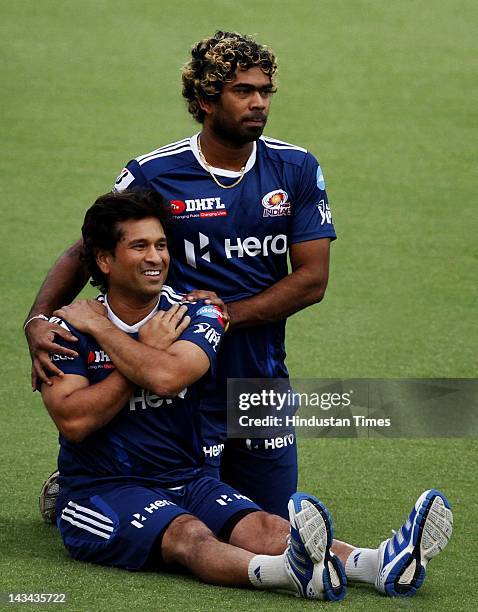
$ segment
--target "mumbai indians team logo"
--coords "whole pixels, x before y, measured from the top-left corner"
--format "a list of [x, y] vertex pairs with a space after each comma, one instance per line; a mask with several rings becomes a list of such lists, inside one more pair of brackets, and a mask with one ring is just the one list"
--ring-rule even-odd
[[291, 214], [291, 210], [290, 203], [288, 199], [288, 195], [284, 190], [278, 189], [266, 194], [262, 199], [262, 204], [264, 208], [263, 217], [275, 217], [289, 215]]

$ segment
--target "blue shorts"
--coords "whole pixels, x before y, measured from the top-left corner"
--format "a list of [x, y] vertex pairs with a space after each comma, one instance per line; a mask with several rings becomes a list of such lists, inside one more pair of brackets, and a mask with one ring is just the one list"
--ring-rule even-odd
[[225, 416], [223, 411], [202, 411], [201, 416], [201, 429], [203, 440], [203, 449], [206, 464], [205, 468], [211, 476], [218, 478], [255, 501], [264, 510], [270, 513], [279, 515], [288, 520], [288, 502], [291, 496], [297, 490], [298, 470], [296, 438], [293, 433], [269, 439], [227, 439]]
[[258, 505], [228, 485], [206, 475], [186, 485], [172, 489], [124, 485], [102, 488], [96, 494], [66, 497], [57, 509], [57, 524], [66, 547], [74, 559], [134, 570], [138, 570], [145, 566], [154, 545], [175, 518], [184, 514], [194, 515], [209, 527], [213, 533], [220, 536], [227, 532], [226, 540], [234, 526], [244, 515], [261, 509]]

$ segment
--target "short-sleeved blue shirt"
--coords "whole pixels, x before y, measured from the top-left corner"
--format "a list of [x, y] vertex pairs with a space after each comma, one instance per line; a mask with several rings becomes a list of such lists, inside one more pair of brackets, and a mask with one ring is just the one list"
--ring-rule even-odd
[[[216, 184], [199, 154], [197, 134], [132, 159], [116, 179], [115, 189], [119, 191], [139, 186], [156, 189], [171, 204], [173, 225], [169, 243], [172, 259], [168, 282], [178, 290], [185, 292], [197, 288], [214, 290], [226, 303], [254, 296], [288, 275], [287, 252], [291, 244], [323, 238], [336, 239], [321, 167], [315, 157], [304, 148], [264, 136], [253, 143], [253, 151], [246, 165], [243, 179], [232, 189], [224, 189]], [[284, 377], [288, 375], [285, 363], [285, 320], [260, 326], [235, 330], [227, 334], [221, 349], [216, 388], [211, 387], [202, 403], [204, 407], [216, 405], [225, 407], [225, 382], [227, 377], [252, 378]], [[240, 173], [221, 169], [214, 169], [214, 175], [223, 185], [231, 185], [240, 178]]]
[[[146, 486], [152, 481], [157, 486], [173, 486], [192, 480], [201, 470], [204, 460], [199, 429], [199, 402], [204, 384], [214, 376], [217, 354], [224, 330], [221, 310], [201, 302], [187, 304], [191, 322], [179, 338], [193, 343], [201, 348], [210, 360], [211, 370], [199, 381], [172, 398], [159, 397], [145, 389], [137, 388], [123, 408], [108, 424], [94, 432], [79, 443], [71, 443], [60, 435], [59, 469], [62, 479], [61, 487], [69, 490], [94, 489], [102, 485], [134, 483]], [[93, 386], [105, 379], [115, 368], [108, 355], [91, 336], [77, 331], [72, 325], [63, 322], [79, 339], [75, 344], [59, 340], [62, 344], [78, 351], [78, 357], [74, 358], [52, 354], [53, 362], [66, 374], [74, 374], [86, 377]], [[169, 287], [164, 286], [156, 308], [148, 317], [135, 326], [118, 325], [137, 340], [139, 328], [159, 310], [167, 310], [182, 298]]]

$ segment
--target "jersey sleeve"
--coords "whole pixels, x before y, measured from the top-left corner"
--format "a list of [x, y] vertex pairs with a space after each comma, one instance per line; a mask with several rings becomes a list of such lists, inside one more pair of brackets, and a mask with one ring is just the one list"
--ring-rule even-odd
[[113, 192], [121, 192], [127, 189], [131, 189], [137, 187], [149, 187], [149, 183], [141, 169], [141, 167], [137, 160], [133, 159], [126, 166], [117, 177], [113, 188]]
[[86, 346], [84, 337], [79, 332], [57, 317], [52, 317], [49, 321], [57, 323], [69, 331], [78, 338], [78, 342], [69, 342], [58, 336], [55, 337], [55, 342], [63, 347], [71, 349], [78, 353], [78, 357], [72, 357], [54, 353], [50, 353], [50, 357], [52, 361], [60, 370], [66, 374], [73, 374], [82, 376], [88, 379], [88, 355], [86, 351]]
[[336, 236], [328, 201], [322, 170], [318, 162], [312, 154], [307, 153], [298, 180], [298, 188], [293, 202], [292, 219], [292, 227], [290, 238], [290, 243], [297, 243], [322, 238], [330, 238], [334, 240]]
[[216, 370], [217, 356], [222, 339], [225, 332], [225, 325], [222, 310], [216, 306], [212, 305], [205, 305], [202, 300], [196, 304], [191, 305], [188, 313], [191, 318], [191, 322], [187, 328], [178, 339], [192, 342], [201, 348], [209, 358], [211, 370], [211, 373], [214, 377]]

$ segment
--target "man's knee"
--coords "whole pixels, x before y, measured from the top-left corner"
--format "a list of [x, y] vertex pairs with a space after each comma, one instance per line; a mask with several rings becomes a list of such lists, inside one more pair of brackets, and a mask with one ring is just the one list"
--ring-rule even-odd
[[161, 546], [161, 554], [165, 563], [179, 563], [183, 565], [187, 565], [191, 557], [195, 555], [197, 548], [205, 544], [209, 539], [215, 539], [214, 535], [206, 525], [194, 516], [187, 514], [178, 517], [171, 522], [164, 533]]
[[290, 526], [289, 522], [279, 516], [261, 511], [249, 514], [239, 521], [232, 531], [229, 543], [255, 553], [264, 554], [275, 555], [283, 553], [287, 546], [287, 540], [290, 530]]

